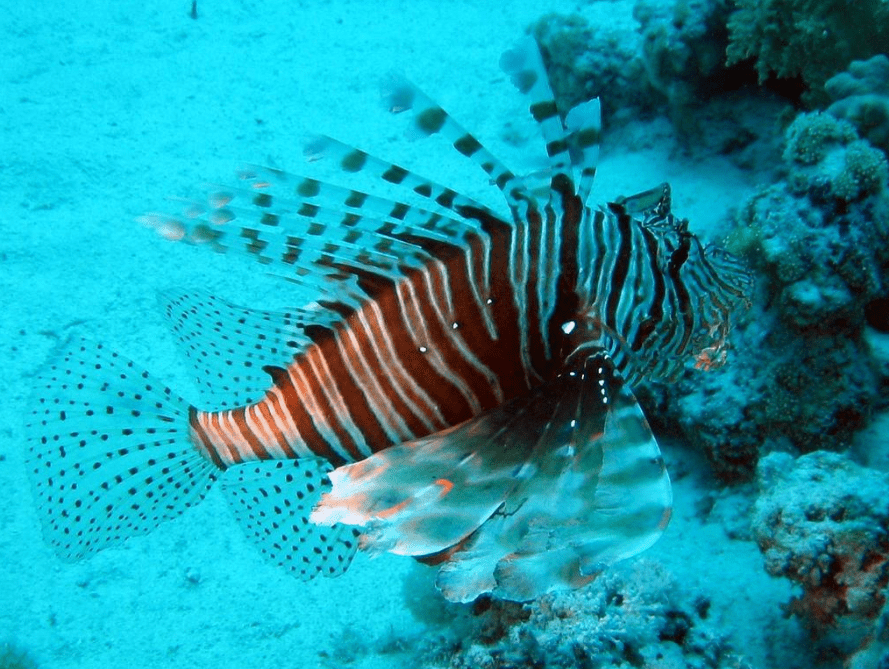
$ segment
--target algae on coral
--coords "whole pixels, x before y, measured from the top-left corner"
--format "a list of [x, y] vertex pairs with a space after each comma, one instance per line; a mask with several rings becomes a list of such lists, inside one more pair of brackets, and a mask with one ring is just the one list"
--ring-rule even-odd
[[889, 4], [884, 0], [862, 0], [854, 2], [842, 2], [835, 0], [737, 0], [737, 8], [728, 21], [730, 43], [727, 52], [729, 64], [752, 59], [761, 82], [773, 77], [785, 79], [801, 79], [807, 89], [803, 97], [811, 103], [827, 101], [823, 87], [828, 78], [841, 71], [854, 59], [868, 58], [878, 53], [889, 51]]

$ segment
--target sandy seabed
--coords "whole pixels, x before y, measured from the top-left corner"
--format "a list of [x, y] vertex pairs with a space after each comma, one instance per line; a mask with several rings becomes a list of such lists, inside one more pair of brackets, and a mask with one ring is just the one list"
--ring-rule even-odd
[[[408, 558], [359, 556], [344, 577], [302, 583], [266, 563], [241, 534], [216, 490], [204, 503], [153, 533], [79, 563], [62, 563], [42, 541], [23, 465], [32, 378], [59, 343], [73, 334], [101, 341], [133, 358], [188, 398], [194, 389], [157, 306], [157, 291], [174, 286], [202, 288], [239, 304], [265, 309], [293, 304], [290, 287], [246, 263], [163, 241], [133, 221], [201, 182], [226, 182], [243, 161], [298, 171], [303, 168], [302, 140], [320, 131], [405, 164], [478, 197], [491, 197], [480, 172], [434, 142], [404, 142], [397, 122], [377, 104], [378, 80], [393, 67], [402, 70], [507, 159], [521, 150], [501, 140], [506, 122], [526, 123], [518, 98], [498, 67], [499, 55], [537, 18], [558, 8], [552, 2], [521, 0], [511, 3], [335, 0], [312, 2], [201, 0], [195, 21], [186, 0], [84, 1], [72, 4], [26, 2], [5, 8], [0, 36], [0, 149], [0, 337], [5, 385], [0, 419], [0, 640], [15, 641], [47, 669], [110, 667], [229, 667], [400, 666], [403, 659], [378, 651], [410, 644], [423, 632], [404, 605], [403, 578], [415, 566]], [[754, 544], [727, 541], [720, 527], [700, 527], [690, 500], [704, 469], [692, 462], [676, 488], [675, 522], [650, 556], [665, 562], [681, 578], [703, 584], [751, 660], [764, 660], [763, 629], [788, 590], [766, 579]], [[670, 145], [653, 141], [643, 152], [605, 144], [595, 196], [600, 199], [639, 191], [669, 179], [674, 187], [676, 210], [700, 229], [721, 216], [752, 189], [752, 179], [727, 165], [701, 165], [671, 154]], [[597, 10], [612, 26], [624, 23], [632, 31], [631, 2], [615, 2]]]

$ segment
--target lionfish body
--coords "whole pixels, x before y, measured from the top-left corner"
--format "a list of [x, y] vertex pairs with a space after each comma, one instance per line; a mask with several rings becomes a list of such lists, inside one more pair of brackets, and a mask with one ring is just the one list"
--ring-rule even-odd
[[157, 385], [132, 363], [87, 341], [70, 347], [45, 374], [33, 422], [29, 468], [48, 540], [63, 557], [76, 559], [145, 532], [200, 500], [218, 477], [239, 521], [269, 557], [305, 578], [344, 572], [357, 547], [408, 555], [441, 565], [437, 584], [448, 599], [467, 602], [484, 593], [516, 601], [587, 582], [607, 564], [649, 547], [664, 530], [671, 511], [670, 485], [657, 445], [628, 385], [644, 378], [672, 379], [689, 359], [706, 368], [722, 363], [731, 313], [743, 300], [747, 276], [729, 255], [700, 243], [671, 212], [667, 185], [599, 208], [587, 207], [598, 151], [599, 105], [592, 100], [559, 117], [535, 42], [526, 40], [504, 56], [501, 65], [523, 94], [547, 144], [547, 168], [526, 178], [515, 175], [430, 99], [405, 80], [390, 81], [386, 102], [391, 111], [410, 114], [413, 135], [442, 134], [462, 154], [481, 167], [505, 198], [510, 214], [505, 217], [436, 182], [326, 137], [307, 145], [309, 157], [333, 160], [344, 173], [361, 172], [411, 192], [420, 206], [273, 170], [246, 170], [238, 187], [215, 189], [180, 215], [149, 214], [143, 220], [167, 237], [246, 256], [292, 281], [310, 298], [306, 306], [273, 313], [238, 307], [194, 290], [167, 294], [167, 317], [196, 367], [205, 402], [217, 409], [202, 411]]

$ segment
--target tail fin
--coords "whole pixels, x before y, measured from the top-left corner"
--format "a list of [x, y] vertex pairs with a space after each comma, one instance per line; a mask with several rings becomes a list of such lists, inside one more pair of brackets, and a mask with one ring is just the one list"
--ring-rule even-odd
[[26, 461], [46, 540], [63, 559], [75, 560], [124, 542], [127, 538], [148, 533], [162, 522], [175, 517], [202, 499], [221, 471], [195, 448], [191, 440], [188, 419], [189, 404], [126, 359], [96, 343], [79, 341], [67, 343], [56, 363], [47, 366], [37, 379], [37, 394], [28, 430], [29, 450]]

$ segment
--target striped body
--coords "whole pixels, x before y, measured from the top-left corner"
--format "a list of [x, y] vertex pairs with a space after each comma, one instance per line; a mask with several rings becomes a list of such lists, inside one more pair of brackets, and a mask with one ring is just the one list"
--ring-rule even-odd
[[[572, 356], [607, 349], [627, 378], [671, 378], [687, 359], [724, 342], [728, 311], [743, 295], [743, 288], [721, 278], [720, 272], [732, 261], [712, 249], [709, 259], [698, 241], [668, 212], [669, 190], [664, 186], [642, 196], [658, 195], [651, 212], [637, 219], [623, 203], [596, 210], [577, 206], [575, 195], [564, 196], [558, 230], [547, 238], [564, 240], [559, 265], [545, 266], [555, 250], [542, 248], [541, 224], [524, 226], [525, 239], [510, 235], [506, 223], [489, 220], [461, 246], [448, 247], [447, 255], [430, 267], [412, 269], [391, 280], [365, 273], [358, 282], [367, 297], [360, 307], [330, 306], [344, 317], [330, 326], [308, 325], [305, 330], [312, 343], [286, 367], [267, 367], [273, 386], [257, 404], [219, 412], [192, 412], [195, 443], [222, 467], [247, 461], [318, 455], [338, 465], [358, 461], [382, 449], [451, 427], [527, 392], [536, 383], [554, 376]], [[509, 271], [509, 264], [519, 257], [518, 246], [526, 251], [532, 272]], [[556, 219], [552, 206], [542, 212], [527, 210], [532, 220]], [[537, 277], [556, 276], [544, 287], [553, 294], [539, 298]], [[701, 285], [717, 287], [702, 293]]]
[[305, 305], [275, 312], [237, 306], [195, 290], [165, 294], [166, 316], [196, 371], [203, 410], [159, 385], [133, 363], [90, 342], [73, 342], [41, 376], [31, 424], [29, 471], [48, 542], [65, 558], [77, 559], [146, 532], [200, 500], [218, 478], [239, 523], [268, 557], [303, 578], [343, 573], [358, 547], [407, 555], [441, 565], [436, 583], [448, 599], [467, 602], [482, 594], [523, 601], [557, 588], [582, 586], [608, 564], [647, 549], [667, 527], [673, 498], [663, 458], [629, 386], [643, 379], [673, 379], [690, 363], [705, 370], [723, 364], [732, 312], [745, 302], [748, 274], [726, 252], [702, 245], [672, 213], [667, 184], [595, 209], [587, 204], [596, 168], [600, 125], [598, 100], [559, 115], [536, 44], [528, 38], [505, 54], [500, 64], [524, 97], [546, 145], [546, 165], [534, 174], [517, 176], [417, 87], [395, 76], [386, 83], [386, 108], [409, 118], [411, 136], [441, 135], [503, 194], [506, 212], [495, 211], [426, 177], [324, 136], [305, 144], [308, 161], [327, 160], [347, 178], [356, 173], [406, 194], [399, 200], [273, 169], [246, 168], [235, 186], [211, 188], [176, 214], [148, 214], [141, 219], [165, 237], [248, 258], [292, 283]]

